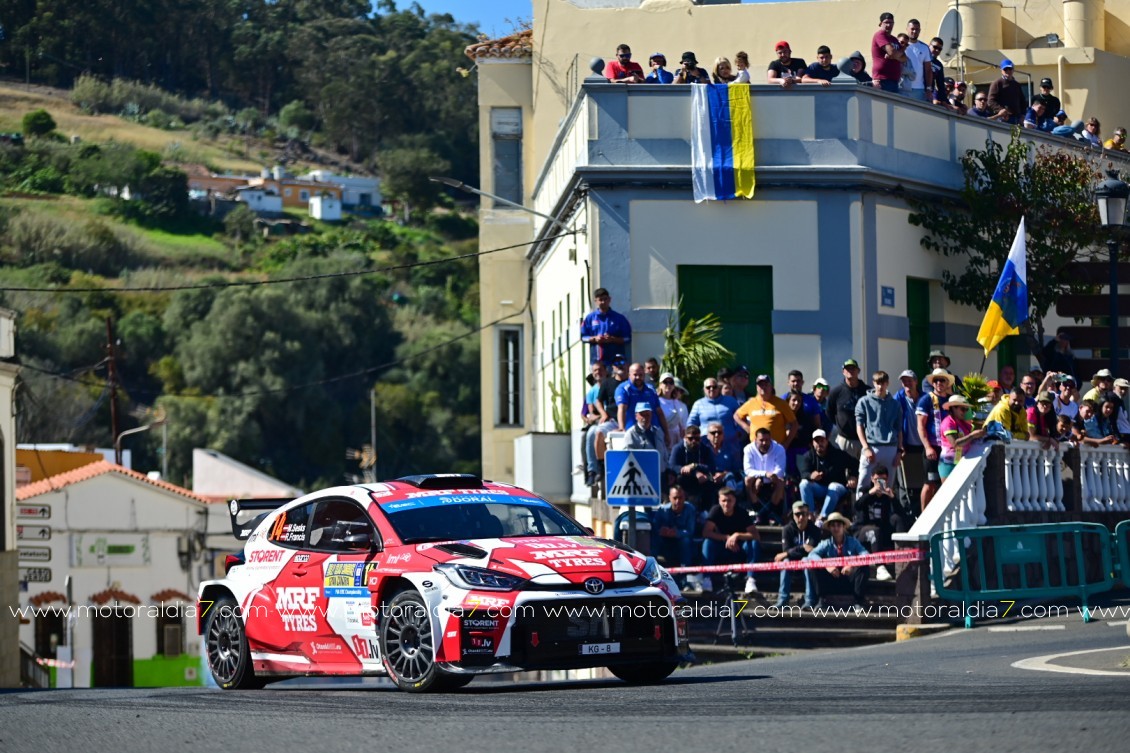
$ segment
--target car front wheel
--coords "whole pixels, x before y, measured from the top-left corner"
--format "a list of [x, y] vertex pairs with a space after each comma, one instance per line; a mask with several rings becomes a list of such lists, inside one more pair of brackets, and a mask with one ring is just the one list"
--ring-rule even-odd
[[382, 619], [380, 634], [380, 646], [384, 665], [390, 677], [400, 689], [410, 692], [421, 692], [454, 690], [467, 684], [474, 678], [469, 675], [456, 675], [445, 672], [435, 663], [435, 640], [426, 604], [420, 594], [412, 589], [395, 595], [388, 604]]

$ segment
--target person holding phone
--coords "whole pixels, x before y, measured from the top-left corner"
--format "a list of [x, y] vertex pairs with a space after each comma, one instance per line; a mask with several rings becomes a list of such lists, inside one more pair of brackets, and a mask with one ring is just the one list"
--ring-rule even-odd
[[694, 52], [690, 51], [685, 51], [681, 57], [681, 64], [679, 70], [675, 73], [674, 84], [707, 84], [711, 83], [710, 77], [707, 71], [697, 66], [697, 59]]

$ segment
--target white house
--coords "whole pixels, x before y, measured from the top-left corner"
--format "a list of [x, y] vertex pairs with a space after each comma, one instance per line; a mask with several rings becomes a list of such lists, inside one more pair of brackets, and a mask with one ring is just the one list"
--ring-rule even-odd
[[309, 201], [309, 213], [313, 218], [325, 221], [339, 221], [342, 217], [342, 201], [335, 196], [327, 194], [318, 194], [311, 197]]
[[304, 179], [339, 186], [342, 191], [342, 204], [346, 207], [352, 207], [375, 208], [381, 206], [382, 198], [380, 187], [380, 180], [376, 178], [357, 176], [342, 176], [326, 170], [315, 170], [303, 176]]
[[283, 198], [273, 190], [258, 186], [243, 186], [235, 188], [237, 200], [245, 203], [258, 214], [281, 214], [283, 210]]
[[[199, 685], [204, 677], [195, 622], [195, 596], [199, 581], [212, 576], [212, 566], [204, 553], [207, 499], [188, 490], [102, 460], [22, 487], [17, 493], [16, 516], [19, 542], [20, 642], [34, 649], [37, 656], [59, 661], [53, 684], [60, 687]], [[75, 619], [70, 627], [66, 617], [68, 608]], [[238, 547], [232, 536], [229, 549]]]

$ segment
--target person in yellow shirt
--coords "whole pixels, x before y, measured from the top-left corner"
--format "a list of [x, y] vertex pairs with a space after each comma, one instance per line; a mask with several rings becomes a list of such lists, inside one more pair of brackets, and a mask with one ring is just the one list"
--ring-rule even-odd
[[740, 428], [748, 433], [752, 442], [759, 427], [769, 429], [772, 439], [787, 448], [798, 430], [796, 415], [781, 398], [776, 397], [770, 376], [761, 373], [756, 380], [757, 395], [746, 401], [734, 414], [734, 421]]
[[993, 421], [998, 421], [1010, 432], [1014, 439], [1025, 440], [1029, 439], [1029, 431], [1025, 403], [1026, 393], [1022, 387], [1016, 386], [1005, 395], [990, 412], [985, 421], [986, 425]]

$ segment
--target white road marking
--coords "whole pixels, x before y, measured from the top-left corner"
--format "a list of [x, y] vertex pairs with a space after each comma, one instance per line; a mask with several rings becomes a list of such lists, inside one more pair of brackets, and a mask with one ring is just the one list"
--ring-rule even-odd
[[1119, 621], [1106, 622], [1107, 625], [1114, 627], [1127, 625], [1130, 621], [1130, 620], [1123, 620]]
[[996, 626], [988, 627], [988, 632], [1018, 632], [1039, 631], [1062, 630], [1066, 629], [1066, 625], [1025, 625], [1023, 626]]
[[1072, 667], [1052, 664], [1050, 662], [1057, 659], [1061, 659], [1072, 656], [1107, 651], [1123, 651], [1130, 650], [1130, 645], [1111, 648], [1093, 649], [1061, 653], [1028, 658], [1014, 662], [1011, 666], [1015, 668], [1032, 670], [1074, 674], [1106, 676], [1112, 676], [1129, 677], [1130, 673], [1124, 672]]

